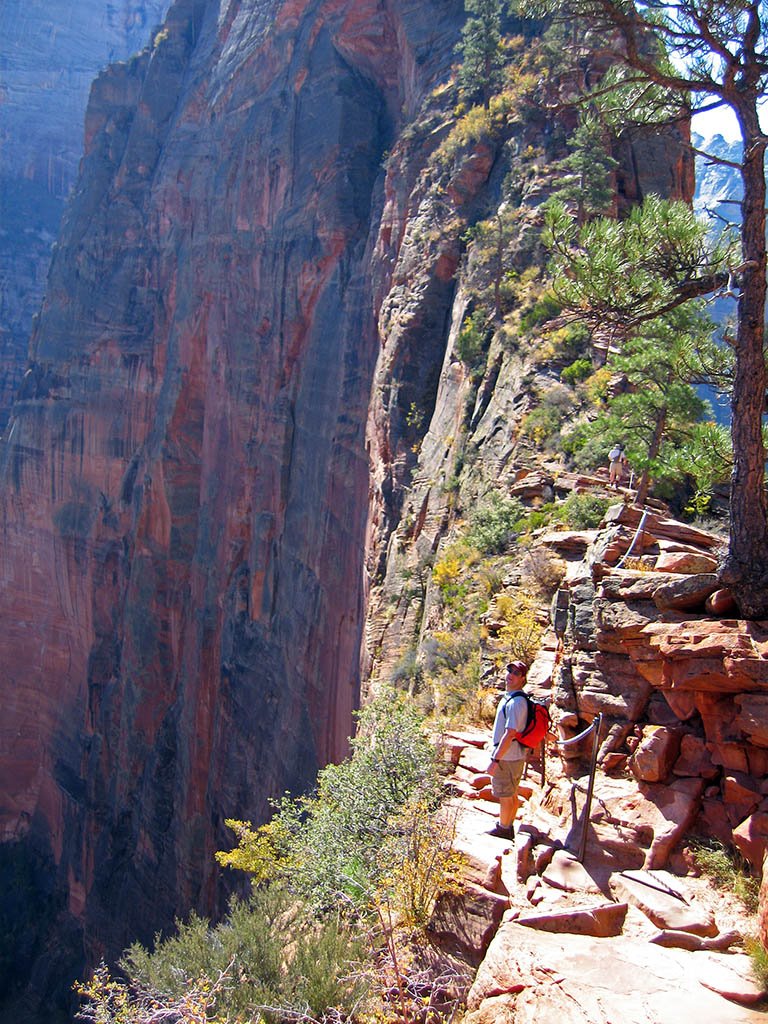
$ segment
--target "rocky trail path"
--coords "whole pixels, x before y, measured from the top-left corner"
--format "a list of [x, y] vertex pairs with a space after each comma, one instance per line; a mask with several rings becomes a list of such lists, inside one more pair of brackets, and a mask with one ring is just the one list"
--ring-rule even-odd
[[514, 844], [487, 834], [496, 821], [497, 807], [490, 792], [485, 733], [469, 730], [446, 735], [444, 748], [453, 768], [447, 811], [455, 816], [455, 846], [466, 855], [467, 883], [462, 895], [442, 897], [429, 928], [438, 944], [475, 964], [478, 973], [468, 994], [466, 1024], [677, 1024], [685, 1019], [702, 1024], [766, 1024], [765, 993], [754, 982], [742, 939], [750, 929], [750, 917], [736, 898], [716, 890], [705, 877], [696, 877], [679, 852], [669, 859], [669, 870], [648, 868], [660, 843], [666, 848], [681, 838], [677, 802], [643, 794], [636, 780], [597, 774], [583, 865], [578, 861], [587, 778], [569, 775], [557, 755], [548, 757], [546, 782], [532, 763], [523, 782]]

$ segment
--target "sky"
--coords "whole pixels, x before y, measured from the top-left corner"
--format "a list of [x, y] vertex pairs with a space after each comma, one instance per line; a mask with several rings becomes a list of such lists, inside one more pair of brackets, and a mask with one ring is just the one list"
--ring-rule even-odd
[[692, 118], [692, 130], [706, 138], [710, 138], [716, 134], [720, 134], [728, 141], [734, 141], [739, 137], [736, 119], [732, 111], [728, 107], [696, 115]]
[[[700, 134], [705, 138], [709, 138], [716, 134], [720, 134], [728, 141], [734, 141], [740, 137], [735, 116], [729, 107], [724, 107], [702, 114], [695, 115], [692, 120], [692, 130]], [[764, 132], [768, 131], [768, 96], [761, 101], [759, 113], [762, 128]]]

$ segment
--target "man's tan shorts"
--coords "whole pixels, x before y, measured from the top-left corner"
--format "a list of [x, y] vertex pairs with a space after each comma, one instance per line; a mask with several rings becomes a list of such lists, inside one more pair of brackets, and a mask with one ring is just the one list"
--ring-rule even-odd
[[526, 762], [524, 758], [519, 760], [502, 760], [497, 763], [495, 772], [492, 778], [492, 794], [498, 798], [508, 798], [516, 795]]

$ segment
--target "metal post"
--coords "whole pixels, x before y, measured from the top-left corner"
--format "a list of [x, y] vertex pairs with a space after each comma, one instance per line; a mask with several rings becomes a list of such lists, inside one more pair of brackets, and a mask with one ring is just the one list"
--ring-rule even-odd
[[593, 723], [594, 729], [593, 747], [588, 788], [586, 802], [583, 814], [583, 823], [578, 860], [583, 864], [585, 856], [592, 800], [599, 748], [602, 717], [602, 713], [598, 713]]

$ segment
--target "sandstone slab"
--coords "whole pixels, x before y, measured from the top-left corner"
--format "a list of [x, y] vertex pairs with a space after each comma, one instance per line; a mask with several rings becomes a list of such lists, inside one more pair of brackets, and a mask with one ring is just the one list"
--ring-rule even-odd
[[520, 925], [544, 931], [605, 937], [621, 934], [627, 911], [627, 903], [606, 902], [590, 906], [582, 906], [544, 913], [517, 916], [516, 922]]
[[693, 958], [692, 968], [702, 986], [719, 994], [730, 1001], [746, 1005], [753, 1005], [762, 1001], [766, 995], [766, 990], [756, 982], [752, 974], [750, 958], [744, 954], [734, 954], [726, 959], [721, 956], [705, 953]]
[[[647, 512], [645, 516], [644, 531], [656, 537], [663, 537], [681, 544], [692, 545], [709, 551], [722, 545], [722, 539], [716, 535], [659, 514]], [[605, 516], [605, 523], [619, 523], [636, 530], [639, 526], [643, 513], [634, 507], [618, 503], [608, 509]]]
[[647, 869], [664, 867], [673, 848], [687, 832], [698, 814], [703, 783], [697, 779], [681, 779], [669, 785], [633, 783], [626, 780], [602, 778], [596, 790], [598, 801], [592, 812], [591, 818], [599, 843], [609, 843], [618, 856], [625, 856], [625, 867], [638, 867], [637, 861], [627, 863], [638, 854]]
[[536, 931], [505, 920], [491, 946], [468, 996], [467, 1024], [490, 1020], [485, 1014], [492, 1001], [507, 995], [514, 999], [514, 1024], [676, 1024], [689, 1020], [720, 1024], [764, 1024], [764, 1015], [731, 1002], [705, 987], [690, 973], [690, 952], [664, 948], [624, 935], [608, 939]]
[[717, 934], [718, 929], [713, 916], [703, 909], [691, 906], [681, 892], [674, 877], [663, 871], [652, 872], [623, 872], [612, 877], [612, 885], [617, 895], [638, 908], [660, 929], [686, 932], [705, 937], [711, 937]]
[[565, 850], [556, 850], [541, 876], [544, 882], [554, 888], [570, 892], [583, 892], [600, 893], [601, 891], [594, 879], [574, 855]]
[[490, 756], [489, 750], [481, 749], [474, 746], [467, 746], [462, 751], [459, 758], [459, 766], [476, 773], [486, 773], [489, 764]]
[[488, 735], [486, 731], [470, 729], [465, 729], [461, 730], [453, 730], [443, 733], [442, 740], [447, 743], [460, 745], [461, 747], [472, 746], [479, 748], [485, 748], [488, 741]]
[[689, 573], [693, 574], [714, 573], [717, 568], [717, 559], [700, 552], [690, 551], [663, 551], [657, 558], [655, 567], [657, 571], [685, 574]]
[[[633, 721], [639, 717], [651, 692], [651, 685], [637, 670], [635, 666], [625, 655], [601, 651], [594, 653], [578, 650], [571, 660], [571, 676], [578, 695], [577, 705], [582, 719], [601, 713], [611, 718]], [[568, 710], [574, 709], [567, 703], [574, 699], [566, 692], [557, 696], [558, 706]]]

